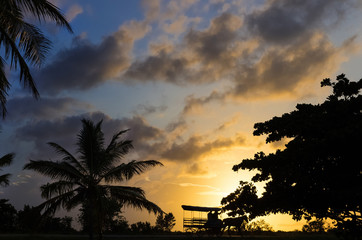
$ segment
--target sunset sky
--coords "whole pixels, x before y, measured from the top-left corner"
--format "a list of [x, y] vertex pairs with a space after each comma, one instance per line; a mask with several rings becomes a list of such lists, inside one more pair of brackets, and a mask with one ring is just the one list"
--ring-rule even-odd
[[[12, 174], [10, 187], [0, 188], [0, 198], [8, 198], [17, 209], [22, 209], [25, 203], [34, 206], [42, 202], [39, 187], [50, 180], [30, 171], [22, 171], [23, 166], [31, 159], [57, 160], [57, 156], [46, 143], [52, 140], [75, 154], [75, 141], [81, 126], [81, 118], [89, 118], [95, 121], [103, 120], [103, 128], [108, 140], [117, 130], [130, 129], [127, 136], [134, 141], [135, 148], [124, 161], [152, 159], [160, 160], [165, 165], [150, 170], [126, 183], [144, 188], [148, 199], [154, 201], [166, 212], [172, 212], [176, 217], [176, 230], [182, 230], [182, 204], [219, 207], [221, 199], [236, 189], [240, 180], [250, 180], [253, 172], [233, 172], [231, 167], [259, 151], [272, 152], [286, 143], [265, 144], [265, 137], [256, 137], [252, 135], [254, 123], [268, 120], [273, 117], [294, 110], [297, 103], [321, 103], [330, 92], [320, 88], [320, 81], [327, 77], [335, 79], [336, 75], [343, 73], [351, 80], [359, 80], [362, 76], [361, 64], [362, 60], [362, 2], [358, 0], [253, 0], [146, 0], [142, 1], [92, 0], [51, 0], [63, 11], [74, 30], [74, 35], [50, 23], [40, 26], [53, 42], [53, 46], [43, 67], [32, 71], [42, 99], [35, 101], [28, 90], [18, 85], [18, 74], [13, 71], [7, 72], [13, 83], [7, 106], [8, 112], [6, 119], [0, 121], [0, 155], [12, 152], [16, 153], [14, 163], [3, 170]], [[291, 217], [278, 215], [265, 218], [276, 230], [289, 230], [300, 229], [302, 223], [291, 221]], [[154, 224], [155, 216], [125, 208], [124, 214], [130, 223], [147, 220]], [[262, 184], [258, 184], [259, 194], [263, 193]], [[77, 216], [75, 211], [67, 215]]]

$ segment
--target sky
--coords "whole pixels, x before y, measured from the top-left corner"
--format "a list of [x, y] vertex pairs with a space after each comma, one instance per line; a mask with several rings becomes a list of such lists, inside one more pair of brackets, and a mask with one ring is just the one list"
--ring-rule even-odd
[[[321, 103], [330, 94], [329, 89], [320, 89], [320, 82], [325, 78], [335, 79], [338, 74], [345, 73], [350, 80], [355, 81], [361, 78], [362, 47], [362, 2], [356, 0], [147, 0], [143, 1], [51, 0], [61, 9], [73, 28], [73, 35], [49, 22], [39, 26], [53, 43], [43, 67], [31, 70], [42, 98], [35, 100], [29, 91], [18, 84], [18, 72], [8, 70], [8, 75], [12, 82], [7, 105], [9, 115], [0, 121], [0, 155], [12, 152], [17, 153], [13, 164], [2, 171], [12, 173], [10, 186], [0, 189], [0, 198], [7, 198], [19, 210], [26, 204], [34, 206], [42, 202], [39, 187], [50, 180], [31, 171], [22, 171], [23, 166], [30, 160], [57, 160], [57, 156], [46, 142], [56, 142], [76, 155], [75, 142], [84, 117], [96, 122], [103, 120], [103, 129], [108, 140], [119, 130], [130, 129], [126, 137], [132, 139], [135, 149], [122, 161], [154, 159], [161, 161], [165, 166], [154, 168], [122, 184], [141, 187], [145, 190], [147, 198], [157, 204], [166, 212], [172, 212], [176, 218], [176, 230], [182, 230], [182, 205], [208, 206], [217, 207], [223, 197], [234, 191], [241, 180], [247, 181], [256, 173], [246, 171], [232, 172], [232, 166], [260, 151], [268, 153], [284, 147], [285, 141], [265, 145], [265, 136], [253, 136], [253, 125], [294, 110], [297, 103]], [[304, 222], [294, 222], [286, 215], [274, 215], [264, 218], [276, 230], [289, 230], [300, 229]], [[129, 222], [148, 221], [154, 224], [155, 216], [125, 207], [124, 214]], [[257, 183], [259, 196], [263, 190], [263, 183]], [[66, 213], [75, 217], [77, 212]]]

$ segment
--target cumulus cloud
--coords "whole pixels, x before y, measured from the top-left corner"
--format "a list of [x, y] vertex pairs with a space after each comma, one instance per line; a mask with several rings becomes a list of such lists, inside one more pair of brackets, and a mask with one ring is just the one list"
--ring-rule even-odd
[[143, 81], [163, 81], [173, 83], [179, 85], [183, 85], [187, 80], [189, 76], [187, 66], [189, 63], [187, 59], [182, 57], [174, 57], [162, 50], [160, 53], [156, 55], [150, 56], [143, 60], [137, 60], [132, 63], [123, 76], [124, 80]]
[[266, 97], [275, 94], [286, 92], [295, 92], [296, 88], [301, 84], [310, 81], [319, 81], [325, 74], [329, 74], [337, 69], [340, 64], [345, 60], [345, 56], [353, 52], [356, 48], [355, 37], [347, 40], [342, 46], [338, 47], [334, 46], [325, 34], [319, 33], [314, 33], [301, 37], [293, 44], [287, 45], [283, 47], [273, 48], [266, 50], [261, 58], [255, 64], [248, 66], [240, 66], [234, 80], [235, 86], [231, 91], [231, 95], [251, 98]]
[[151, 28], [144, 22], [130, 21], [120, 27], [118, 31], [111, 35], [107, 36], [98, 44], [94, 44], [83, 38], [76, 38], [73, 43], [72, 47], [61, 51], [56, 54], [53, 61], [36, 74], [39, 88], [41, 93], [45, 93], [51, 95], [57, 94], [63, 91], [72, 90], [86, 90], [95, 87], [108, 80], [117, 78], [123, 70], [127, 68], [130, 63], [130, 57], [133, 46], [135, 40], [143, 37]]
[[122, 77], [127, 80], [140, 81], [162, 81], [180, 85], [191, 84], [198, 84], [217, 81], [225, 74], [235, 66], [235, 59], [244, 53], [244, 51], [239, 51], [240, 45], [234, 44], [237, 42], [238, 30], [241, 26], [242, 22], [240, 18], [234, 15], [225, 13], [212, 20], [209, 27], [204, 30], [191, 29], [185, 34], [182, 43], [178, 46], [167, 47], [173, 51], [163, 49], [143, 59], [136, 59], [130, 66]]
[[345, 1], [342, 3], [338, 0], [322, 1], [324, 0], [305, 1], [273, 0], [268, 3], [266, 7], [261, 10], [257, 10], [246, 17], [246, 21], [249, 28], [267, 42], [280, 43], [287, 43], [296, 39], [308, 32], [315, 31], [316, 29], [323, 28], [336, 24], [341, 21], [348, 10], [359, 5], [358, 1]]

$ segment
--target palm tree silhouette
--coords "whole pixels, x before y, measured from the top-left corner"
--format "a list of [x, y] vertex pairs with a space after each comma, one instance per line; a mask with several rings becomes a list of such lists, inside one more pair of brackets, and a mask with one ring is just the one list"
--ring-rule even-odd
[[20, 73], [20, 82], [23, 82], [24, 87], [29, 87], [35, 99], [40, 96], [36, 87], [27, 62], [35, 66], [40, 66], [44, 61], [45, 55], [50, 47], [50, 41], [44, 35], [40, 29], [34, 25], [29, 23], [24, 20], [24, 14], [31, 15], [40, 22], [51, 20], [55, 22], [58, 26], [65, 27], [68, 31], [72, 32], [70, 25], [56, 6], [46, 0], [2, 0], [0, 6], [0, 46], [3, 47], [4, 58], [0, 56], [0, 108], [2, 111], [2, 116], [5, 117], [6, 113], [6, 104], [8, 92], [11, 86], [5, 72], [5, 60], [10, 60], [10, 67], [16, 70], [19, 65]]
[[[1, 157], [0, 158], [0, 167], [2, 167], [10, 165], [14, 157], [14, 154], [12, 153], [10, 153], [5, 155]], [[5, 175], [0, 175], [0, 186], [5, 186], [9, 185], [9, 177], [12, 175], [8, 174], [3, 174]]]
[[109, 144], [105, 147], [104, 135], [101, 129], [102, 120], [96, 124], [89, 120], [82, 119], [82, 128], [78, 136], [77, 144], [79, 157], [78, 159], [71, 154], [66, 149], [55, 143], [48, 143], [61, 156], [60, 160], [56, 162], [43, 160], [32, 161], [24, 166], [24, 169], [30, 169], [56, 180], [57, 181], [41, 186], [41, 191], [42, 197], [48, 199], [38, 207], [44, 211], [43, 215], [52, 214], [61, 207], [70, 210], [79, 205], [86, 209], [88, 217], [90, 239], [93, 239], [94, 233], [98, 232], [98, 238], [102, 240], [102, 224], [107, 211], [107, 207], [115, 203], [132, 206], [139, 209], [146, 209], [150, 212], [159, 213], [163, 212], [157, 205], [147, 200], [144, 191], [140, 188], [136, 187], [113, 185], [115, 183], [131, 179], [135, 174], [140, 174], [149, 168], [163, 164], [156, 160], [136, 161], [134, 160], [127, 163], [121, 163], [118, 161], [125, 156], [133, 146], [131, 140], [119, 140], [120, 136], [128, 130], [117, 132], [111, 140]]

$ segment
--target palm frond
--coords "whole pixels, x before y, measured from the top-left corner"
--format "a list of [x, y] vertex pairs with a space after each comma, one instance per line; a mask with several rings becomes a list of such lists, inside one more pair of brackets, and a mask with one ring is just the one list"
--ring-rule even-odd
[[5, 48], [5, 55], [6, 59], [10, 54], [11, 61], [11, 65], [15, 65], [14, 66], [16, 69], [18, 63], [20, 67], [20, 81], [24, 81], [24, 87], [29, 87], [32, 91], [34, 97], [37, 98], [39, 97], [39, 94], [32, 76], [30, 72], [30, 70], [25, 60], [21, 54], [18, 48], [14, 39], [10, 36], [8, 34], [0, 24], [0, 42], [4, 44]]
[[74, 156], [61, 146], [60, 145], [53, 142], [48, 142], [48, 146], [49, 144], [54, 150], [55, 148], [56, 153], [60, 154], [62, 157], [62, 161], [68, 162], [71, 164], [83, 174], [86, 174], [87, 172], [86, 170], [81, 164]]
[[[10, 39], [17, 44], [17, 48], [24, 53], [24, 58], [31, 62], [33, 64], [39, 66], [42, 64], [45, 59], [45, 56], [48, 51], [50, 47], [50, 42], [44, 35], [40, 29], [34, 25], [28, 23], [23, 20], [23, 16], [20, 9], [16, 9], [7, 11], [6, 12], [6, 16], [3, 14], [0, 15], [1, 22], [4, 30]], [[11, 46], [4, 44], [6, 56], [9, 56], [9, 52], [12, 51]], [[16, 62], [13, 63], [14, 58], [11, 63], [14, 64], [14, 68], [16, 69]]]
[[2, 116], [5, 117], [7, 112], [6, 106], [8, 93], [7, 95], [7, 93], [11, 86], [6, 76], [4, 69], [4, 61], [2, 57], [0, 57], [0, 108], [2, 112]]
[[154, 203], [146, 199], [143, 190], [139, 188], [120, 186], [108, 186], [111, 196], [111, 198], [123, 205], [129, 206], [140, 210], [145, 209], [149, 212], [153, 212], [155, 214], [160, 213], [164, 213], [161, 208]]
[[5, 175], [0, 175], [0, 186], [3, 186], [4, 187], [9, 185], [10, 184], [9, 177], [12, 175], [10, 174], [3, 174]]
[[102, 120], [95, 125], [94, 125], [92, 121], [86, 119], [82, 119], [83, 126], [78, 136], [77, 146], [78, 144], [78, 152], [81, 154], [80, 158], [84, 167], [85, 165], [91, 174], [97, 173], [99, 169], [97, 169], [102, 158], [104, 151], [104, 135], [102, 131], [101, 132], [101, 128]]
[[46, 38], [40, 30], [40, 29], [33, 25], [26, 23], [24, 23], [23, 27], [21, 30], [19, 38], [18, 43], [19, 48], [23, 50], [25, 58], [36, 65], [40, 66], [43, 62], [45, 60], [45, 56], [48, 51], [50, 47], [50, 43], [49, 39]]
[[29, 164], [28, 162], [24, 167], [24, 169], [30, 169], [49, 177], [53, 179], [58, 179], [68, 181], [77, 181], [79, 182], [83, 177], [83, 175], [73, 166], [66, 162], [56, 162], [40, 160], [36, 161], [32, 160], [31, 159]]
[[127, 132], [129, 130], [122, 130], [113, 136], [110, 142], [104, 152], [104, 158], [101, 163], [100, 169], [101, 168], [100, 174], [101, 173], [103, 173], [109, 170], [110, 167], [113, 167], [114, 162], [118, 161], [124, 157], [129, 151], [129, 150], [133, 148], [132, 142], [133, 141], [129, 140], [118, 141], [119, 137], [123, 134]]
[[48, 183], [46, 184], [41, 186], [41, 194], [42, 198], [49, 199], [50, 199], [55, 196], [61, 195], [74, 190], [74, 188], [77, 184], [73, 182], [67, 181], [56, 181], [58, 182]]
[[61, 13], [60, 9], [51, 3], [45, 0], [15, 0], [16, 4], [21, 8], [24, 8], [38, 18], [39, 21], [46, 20], [46, 18], [50, 18], [52, 20], [56, 22], [56, 24], [62, 27], [65, 27], [69, 32], [73, 32], [71, 27], [68, 22], [65, 18]]
[[11, 153], [7, 154], [0, 158], [0, 167], [2, 167], [7, 166], [11, 164], [13, 159], [15, 155], [14, 153]]
[[70, 191], [52, 198], [39, 205], [37, 208], [39, 208], [41, 211], [45, 211], [43, 213], [43, 216], [49, 216], [54, 215], [54, 213], [62, 207], [66, 208], [67, 207], [67, 203], [76, 195], [76, 189], [71, 191]]
[[104, 182], [122, 181], [131, 179], [134, 175], [138, 175], [142, 173], [152, 167], [159, 165], [160, 166], [164, 166], [161, 162], [154, 160], [136, 161], [134, 160], [128, 163], [123, 163], [118, 166], [111, 169], [101, 177], [106, 181]]
[[99, 163], [99, 174], [102, 175], [104, 174], [114, 167], [115, 162], [119, 162], [123, 157], [125, 155], [129, 152], [129, 149], [133, 148], [132, 141], [128, 140], [124, 140], [126, 141], [114, 142], [111, 144], [113, 145], [109, 145], [105, 151], [101, 161]]
[[74, 195], [74, 196], [70, 198], [68, 202], [65, 203], [64, 208], [68, 211], [69, 211], [74, 208], [82, 204], [84, 204], [85, 201], [87, 201], [87, 196], [84, 188], [79, 188], [75, 190], [78, 193]]

